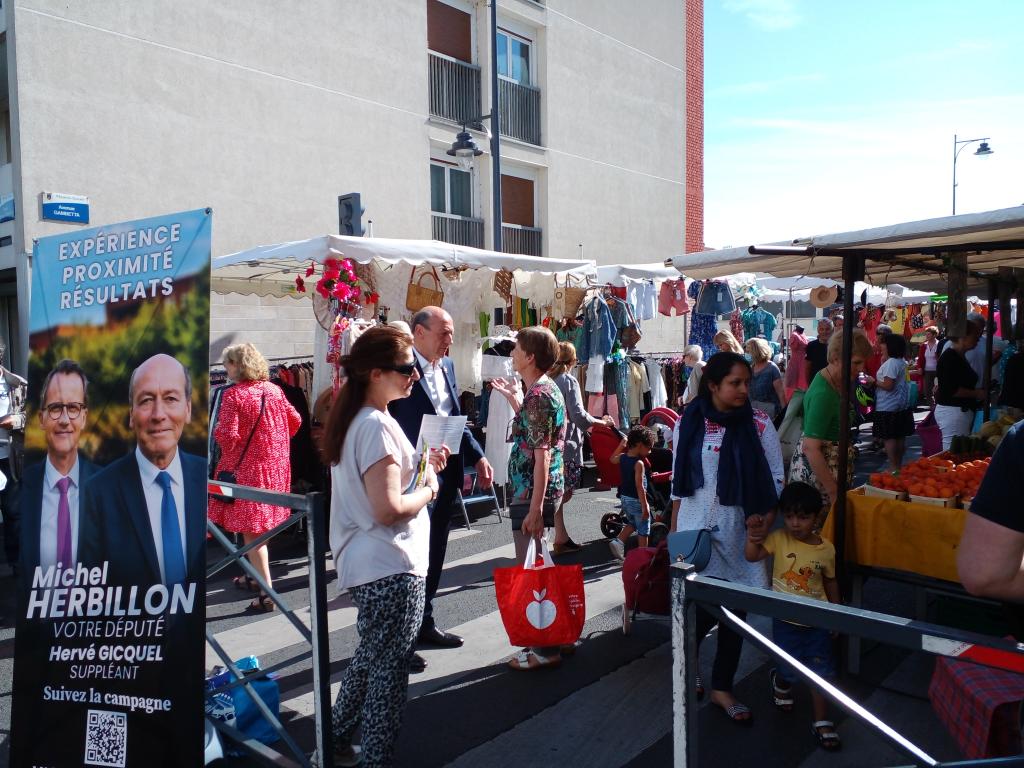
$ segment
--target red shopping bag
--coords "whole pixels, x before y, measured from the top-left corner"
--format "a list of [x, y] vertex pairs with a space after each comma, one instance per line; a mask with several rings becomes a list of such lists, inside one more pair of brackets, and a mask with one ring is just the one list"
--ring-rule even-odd
[[498, 607], [511, 644], [517, 646], [538, 647], [571, 644], [580, 638], [586, 615], [582, 565], [554, 565], [547, 547], [547, 542], [542, 539], [543, 564], [537, 565], [535, 541], [531, 541], [523, 566], [494, 569], [493, 573]]

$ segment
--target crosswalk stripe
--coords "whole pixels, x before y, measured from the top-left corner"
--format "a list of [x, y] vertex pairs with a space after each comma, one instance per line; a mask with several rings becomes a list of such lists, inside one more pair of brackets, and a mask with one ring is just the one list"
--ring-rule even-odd
[[[304, 642], [302, 637], [292, 623], [281, 613], [269, 617], [240, 625], [216, 634], [215, 638], [230, 656], [234, 659], [249, 655], [267, 654], [285, 647]], [[438, 594], [445, 594], [477, 581], [490, 578], [493, 568], [509, 564], [514, 556], [514, 545], [510, 543], [446, 563], [442, 576], [442, 585]], [[348, 594], [334, 597], [328, 601], [328, 632], [335, 632], [354, 625], [357, 617], [357, 610], [353, 605]], [[206, 659], [207, 669], [222, 662], [211, 647], [207, 644]], [[309, 605], [295, 610], [296, 615], [306, 626], [310, 626]], [[444, 586], [450, 580], [457, 580], [457, 585]], [[330, 561], [327, 567], [329, 573], [334, 567]], [[333, 591], [333, 586], [329, 586], [329, 596]]]
[[[420, 649], [419, 651], [427, 661], [427, 670], [412, 677], [408, 696], [415, 698], [425, 695], [449, 683], [456, 677], [480, 668], [492, 665], [512, 654], [515, 649], [510, 646], [498, 610], [486, 614], [449, 630], [466, 638], [466, 644], [460, 649]], [[587, 620], [593, 618], [621, 605], [623, 598], [621, 572], [616, 566], [612, 571], [585, 583]], [[281, 702], [281, 706], [296, 712], [300, 716], [313, 716], [312, 692], [308, 692]], [[331, 684], [331, 701], [336, 698], [340, 685], [339, 680]]]

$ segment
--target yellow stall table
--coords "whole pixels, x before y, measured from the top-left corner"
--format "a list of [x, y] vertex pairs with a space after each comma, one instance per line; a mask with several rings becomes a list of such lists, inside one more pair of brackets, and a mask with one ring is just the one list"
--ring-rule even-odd
[[[962, 509], [900, 501], [865, 495], [862, 488], [848, 491], [846, 510], [846, 562], [857, 565], [898, 570], [952, 582], [959, 583], [956, 556], [967, 512]], [[830, 541], [835, 541], [834, 516], [830, 514], [821, 533]]]

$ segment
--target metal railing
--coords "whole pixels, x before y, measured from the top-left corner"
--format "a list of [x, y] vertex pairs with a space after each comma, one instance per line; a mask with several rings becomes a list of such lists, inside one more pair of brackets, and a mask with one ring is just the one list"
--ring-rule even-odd
[[458, 216], [434, 212], [432, 216], [432, 235], [433, 239], [449, 243], [480, 248], [484, 248], [484, 219]]
[[698, 765], [696, 676], [698, 644], [696, 610], [698, 605], [769, 654], [791, 666], [804, 678], [842, 708], [859, 719], [912, 759], [917, 766], [1023, 766], [1024, 757], [942, 762], [931, 756], [835, 686], [805, 666], [735, 614], [734, 609], [871, 639], [891, 645], [953, 658], [961, 657], [966, 646], [985, 651], [970, 661], [998, 668], [1019, 669], [1024, 658], [1024, 645], [961, 630], [816, 600], [808, 600], [784, 594], [699, 576], [692, 565], [680, 562], [671, 565], [672, 591], [673, 701], [674, 767], [685, 768]]
[[[210, 631], [206, 629], [206, 640], [236, 678], [230, 683], [215, 690], [220, 693], [236, 687], [244, 687], [261, 715], [271, 726], [294, 756], [294, 760], [218, 720], [207, 718], [217, 730], [262, 763], [287, 768], [333, 768], [333, 736], [330, 729], [330, 664], [327, 622], [326, 573], [326, 496], [320, 492], [303, 495], [277, 493], [241, 485], [210, 481], [209, 492], [289, 508], [295, 512], [286, 521], [242, 547], [236, 547], [220, 528], [208, 520], [207, 530], [226, 552], [226, 556], [207, 570], [208, 579], [233, 564], [240, 566], [246, 575], [257, 582], [262, 594], [266, 594], [312, 648], [260, 670], [261, 677], [311, 658], [313, 677], [313, 696], [316, 744], [313, 756], [309, 759], [284, 728], [277, 715], [270, 710]], [[303, 521], [306, 525], [309, 570], [310, 624], [309, 628], [268, 584], [245, 556], [250, 551], [261, 546], [283, 531]]]
[[541, 92], [538, 88], [502, 78], [499, 78], [498, 84], [499, 96], [500, 134], [536, 145], [541, 145]]
[[512, 224], [502, 223], [502, 252], [513, 254], [518, 254], [536, 256], [542, 256], [542, 229], [534, 227], [528, 227]]
[[461, 61], [443, 54], [428, 50], [429, 93], [429, 111], [431, 115], [460, 123], [464, 123], [481, 116], [481, 71], [479, 66]]

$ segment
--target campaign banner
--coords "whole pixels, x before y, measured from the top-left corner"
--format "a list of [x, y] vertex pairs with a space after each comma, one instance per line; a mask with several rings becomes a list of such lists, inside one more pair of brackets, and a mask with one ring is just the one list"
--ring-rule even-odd
[[33, 248], [25, 468], [18, 492], [20, 520], [20, 577], [14, 663], [11, 764], [15, 768], [61, 768], [75, 766], [199, 766], [203, 765], [206, 484], [207, 477], [209, 296], [212, 210], [200, 209], [38, 239]]

